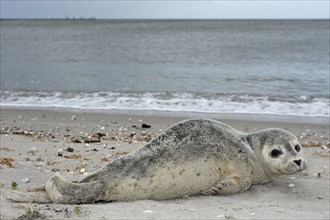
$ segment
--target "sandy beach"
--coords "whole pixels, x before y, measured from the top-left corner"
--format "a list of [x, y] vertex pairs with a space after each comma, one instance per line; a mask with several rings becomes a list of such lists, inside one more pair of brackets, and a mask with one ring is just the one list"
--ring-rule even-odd
[[[268, 184], [253, 186], [245, 193], [229, 196], [196, 196], [164, 201], [153, 201], [149, 200], [126, 202], [101, 203], [82, 205], [72, 205], [17, 203], [7, 200], [4, 196], [4, 192], [12, 187], [12, 182], [17, 182], [17, 189], [25, 189], [30, 186], [39, 185], [59, 171], [66, 178], [70, 180], [78, 180], [102, 167], [115, 158], [136, 150], [171, 125], [193, 116], [182, 114], [177, 116], [141, 114], [93, 113], [19, 109], [1, 109], [0, 181], [1, 203], [0, 219], [23, 219], [36, 217], [43, 219], [330, 219], [330, 180], [329, 173], [330, 161], [329, 126], [326, 121], [322, 123], [312, 123], [301, 120], [294, 121], [276, 120], [265, 117], [261, 120], [253, 120], [259, 117], [238, 117], [234, 119], [225, 119], [215, 115], [209, 117], [220, 121], [242, 131], [249, 132], [271, 127], [277, 127], [289, 130], [298, 137], [304, 149], [305, 157], [308, 162], [308, 170], [292, 176], [283, 176]], [[194, 117], [200, 117], [197, 113]]]

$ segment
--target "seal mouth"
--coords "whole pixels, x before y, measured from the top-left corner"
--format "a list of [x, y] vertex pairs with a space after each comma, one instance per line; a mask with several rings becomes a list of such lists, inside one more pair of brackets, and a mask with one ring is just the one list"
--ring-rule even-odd
[[301, 168], [300, 172], [301, 171], [306, 170], [308, 168], [307, 163], [306, 161], [303, 161]]
[[307, 169], [307, 165], [306, 161], [302, 160], [299, 161], [301, 162], [295, 161], [291, 162], [286, 165], [288, 166], [282, 167], [277, 167], [276, 170], [278, 175], [291, 175], [296, 173]]
[[307, 169], [306, 163], [303, 163], [299, 165], [293, 164], [291, 166], [291, 164], [283, 171], [287, 174], [294, 174], [302, 171]]

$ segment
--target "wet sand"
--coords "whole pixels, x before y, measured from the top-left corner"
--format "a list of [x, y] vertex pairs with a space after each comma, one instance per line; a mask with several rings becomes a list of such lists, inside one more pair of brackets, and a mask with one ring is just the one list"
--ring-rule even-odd
[[[12, 182], [18, 183], [17, 189], [24, 189], [28, 187], [45, 183], [48, 178], [58, 171], [66, 178], [70, 180], [78, 180], [102, 167], [115, 158], [133, 151], [141, 146], [171, 125], [180, 121], [192, 117], [183, 115], [177, 116], [141, 114], [118, 114], [65, 112], [38, 110], [1, 109], [0, 181], [1, 203], [0, 219], [18, 219], [33, 215], [48, 219], [208, 219], [330, 219], [330, 186], [329, 169], [330, 165], [329, 138], [329, 127], [326, 123], [310, 123], [303, 120], [286, 122], [282, 120], [264, 119], [259, 121], [252, 117], [245, 117], [234, 120], [230, 119], [224, 119], [215, 115], [209, 117], [225, 123], [239, 130], [250, 132], [271, 127], [277, 127], [286, 129], [297, 135], [304, 148], [305, 156], [309, 166], [308, 170], [292, 176], [282, 176], [270, 184], [252, 186], [250, 190], [244, 193], [230, 196], [198, 196], [162, 201], [154, 201], [148, 200], [128, 202], [101, 203], [82, 205], [72, 205], [17, 203], [12, 202], [4, 198], [4, 192], [11, 188]], [[28, 183], [22, 183], [23, 178], [28, 178]]]

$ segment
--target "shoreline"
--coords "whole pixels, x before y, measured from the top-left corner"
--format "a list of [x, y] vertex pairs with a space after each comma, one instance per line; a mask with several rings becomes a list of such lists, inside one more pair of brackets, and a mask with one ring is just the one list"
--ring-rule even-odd
[[[245, 116], [235, 120], [227, 118], [219, 120], [218, 115], [208, 117], [225, 123], [239, 130], [246, 132], [251, 132], [271, 127], [278, 127], [288, 130], [297, 136], [302, 145], [309, 166], [307, 172], [297, 174], [290, 176], [283, 176], [268, 184], [252, 186], [247, 192], [230, 196], [195, 196], [170, 200], [158, 201], [147, 200], [127, 202], [119, 202], [76, 205], [20, 203], [12, 202], [4, 198], [4, 192], [10, 188], [12, 180], [18, 183], [17, 189], [24, 189], [28, 187], [43, 184], [58, 171], [69, 180], [80, 180], [86, 175], [96, 171], [118, 156], [127, 154], [143, 146], [151, 139], [173, 124], [192, 117], [186, 114], [162, 115], [157, 112], [152, 114], [146, 112], [137, 114], [118, 112], [80, 112], [32, 109], [13, 109], [1, 108], [0, 120], [1, 124], [1, 143], [0, 150], [1, 158], [13, 159], [11, 162], [1, 164], [0, 193], [1, 210], [0, 219], [14, 219], [26, 217], [29, 209], [48, 219], [188, 219], [330, 219], [330, 181], [329, 170], [330, 146], [329, 141], [330, 135], [329, 126], [324, 124], [309, 123], [301, 121], [264, 121]], [[28, 183], [21, 182], [25, 178], [30, 178]], [[143, 124], [151, 125], [151, 128], [143, 128]], [[98, 133], [102, 133], [102, 137], [94, 136]], [[205, 117], [200, 114], [195, 114], [196, 117]], [[57, 155], [61, 151], [63, 156]]]
[[303, 124], [307, 124], [330, 125], [330, 117], [311, 116], [305, 117], [307, 116], [282, 115], [270, 114], [242, 113], [226, 113], [198, 112], [194, 112], [155, 110], [139, 110], [117, 109], [87, 109], [63, 107], [34, 107], [28, 106], [24, 107], [8, 106], [0, 106], [0, 111], [5, 110], [9, 110], [16, 111], [14, 110], [35, 111], [55, 112], [64, 113], [88, 113], [93, 114], [116, 115], [123, 115], [146, 116], [175, 117], [182, 118], [211, 118], [219, 120], [251, 121], [262, 122], [277, 122], [284, 123]]

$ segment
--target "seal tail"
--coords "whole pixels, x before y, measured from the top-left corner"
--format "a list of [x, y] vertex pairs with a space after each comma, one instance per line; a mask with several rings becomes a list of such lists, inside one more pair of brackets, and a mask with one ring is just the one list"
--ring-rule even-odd
[[49, 197], [45, 190], [45, 185], [42, 186], [28, 189], [27, 191], [13, 190], [9, 190], [5, 192], [5, 197], [10, 200], [17, 202], [34, 203], [44, 203], [42, 204], [52, 203], [52, 202]]

